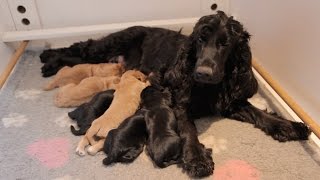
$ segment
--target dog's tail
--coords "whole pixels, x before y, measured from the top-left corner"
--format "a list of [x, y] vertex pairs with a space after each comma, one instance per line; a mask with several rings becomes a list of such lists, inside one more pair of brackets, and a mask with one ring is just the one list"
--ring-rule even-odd
[[78, 130], [76, 130], [74, 126], [72, 126], [71, 124], [70, 129], [73, 135], [74, 134], [76, 136], [78, 136], [85, 135], [85, 134], [87, 130], [87, 128], [81, 128]]

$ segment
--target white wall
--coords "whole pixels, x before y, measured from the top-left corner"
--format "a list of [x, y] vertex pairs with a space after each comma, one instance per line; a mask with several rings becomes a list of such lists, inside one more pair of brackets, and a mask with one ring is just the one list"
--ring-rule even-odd
[[[10, 31], [15, 30], [14, 24], [11, 17], [10, 12], [8, 8], [8, 5], [6, 0], [0, 0], [0, 38], [2, 34], [2, 33], [6, 31]], [[13, 49], [8, 46], [8, 45], [2, 42], [1, 37], [0, 40], [0, 74], [6, 66], [8, 62], [11, 55], [12, 55]]]
[[137, 21], [161, 19], [169, 19], [199, 16], [200, 14], [201, 5], [200, 1], [188, 0], [123, 0], [119, 1], [113, 0], [56, 0], [36, 0], [39, 15], [43, 28], [50, 28], [72, 26], [89, 25], [113, 23]]
[[315, 0], [304, 1], [298, 0], [270, 0], [266, 1], [246, 0], [230, 0], [230, 10], [239, 20], [243, 22], [245, 26], [252, 35], [252, 39], [251, 44], [253, 48], [254, 55], [258, 58], [258, 60], [285, 89], [305, 110], [309, 114], [320, 124], [320, 119], [320, 62], [320, 0]]

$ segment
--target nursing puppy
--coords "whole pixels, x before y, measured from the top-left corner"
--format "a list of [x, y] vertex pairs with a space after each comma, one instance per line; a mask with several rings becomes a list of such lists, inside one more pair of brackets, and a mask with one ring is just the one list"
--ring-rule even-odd
[[77, 136], [82, 135], [84, 135], [91, 125], [94, 120], [102, 115], [109, 107], [113, 99], [113, 95], [115, 90], [107, 90], [102, 92], [101, 92], [94, 96], [90, 102], [82, 104], [77, 108], [71, 112], [67, 113], [69, 117], [77, 122], [77, 126], [79, 127], [79, 130], [76, 130], [71, 124], [70, 128], [72, 133]]
[[105, 138], [110, 130], [118, 127], [121, 122], [127, 118], [133, 115], [137, 110], [139, 106], [140, 102], [140, 94], [144, 88], [150, 85], [145, 75], [139, 71], [133, 70], [129, 70], [122, 75], [120, 82], [116, 87], [113, 100], [110, 106], [106, 112], [101, 116], [97, 119], [93, 121], [92, 126], [88, 130], [85, 135], [81, 140], [78, 145], [76, 151], [80, 155], [85, 155], [85, 147], [90, 144], [92, 145], [87, 149], [89, 154], [94, 155], [103, 148]]
[[54, 104], [58, 107], [73, 107], [78, 106], [91, 100], [93, 96], [102, 91], [104, 91], [110, 89], [115, 89], [117, 84], [120, 82], [120, 77], [116, 76], [112, 76], [110, 77], [90, 77], [83, 80], [78, 84], [69, 84], [60, 88], [54, 98]]
[[103, 160], [103, 164], [106, 165], [117, 162], [125, 163], [129, 163], [135, 160], [141, 153], [146, 142], [147, 138], [146, 125], [144, 116], [145, 114], [145, 110], [138, 110], [134, 115], [126, 119], [120, 124], [118, 128], [110, 130], [106, 138], [104, 145], [104, 151], [108, 157]]
[[141, 94], [142, 104], [142, 108], [146, 109], [145, 119], [148, 135], [149, 135], [146, 148], [149, 155], [154, 162], [158, 167], [163, 168], [168, 166], [172, 164], [178, 163], [180, 157], [182, 145], [181, 140], [177, 133], [177, 122], [174, 114], [171, 108], [171, 95], [170, 91], [166, 88], [161, 90], [152, 86], [145, 88]]
[[82, 64], [71, 67], [66, 66], [59, 70], [57, 74], [44, 88], [44, 90], [49, 90], [69, 84], [79, 84], [83, 79], [94, 76], [103, 77], [115, 76], [119, 76], [119, 78], [124, 71], [124, 66], [120, 63], [102, 63], [100, 64]]

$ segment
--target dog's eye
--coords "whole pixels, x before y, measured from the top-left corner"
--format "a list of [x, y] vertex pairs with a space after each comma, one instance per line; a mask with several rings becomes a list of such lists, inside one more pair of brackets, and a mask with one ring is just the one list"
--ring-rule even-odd
[[198, 41], [201, 45], [204, 41], [202, 37], [199, 37], [198, 40]]
[[229, 45], [229, 44], [226, 39], [220, 39], [219, 41], [218, 39], [217, 45], [220, 46], [221, 46], [225, 47]]

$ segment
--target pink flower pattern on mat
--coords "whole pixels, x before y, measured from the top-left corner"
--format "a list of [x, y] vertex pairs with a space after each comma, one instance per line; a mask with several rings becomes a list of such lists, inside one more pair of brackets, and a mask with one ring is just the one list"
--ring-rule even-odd
[[260, 179], [259, 174], [260, 174], [258, 170], [256, 168], [245, 161], [239, 160], [230, 160], [226, 162], [221, 166], [215, 169], [213, 179], [216, 180], [258, 180]]
[[27, 150], [27, 154], [39, 160], [41, 164], [50, 169], [64, 166], [68, 161], [69, 157], [69, 153], [70, 145], [69, 139], [65, 138], [55, 137], [57, 138], [45, 139], [40, 139], [29, 145], [28, 144]]

